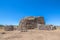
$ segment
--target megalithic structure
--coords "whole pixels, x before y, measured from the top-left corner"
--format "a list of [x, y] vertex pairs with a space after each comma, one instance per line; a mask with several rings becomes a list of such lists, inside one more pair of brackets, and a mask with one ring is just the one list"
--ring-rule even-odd
[[45, 24], [44, 17], [37, 17], [29, 16], [31, 17], [27, 17], [25, 18], [20, 21], [19, 26], [21, 31], [24, 30], [26, 31], [28, 29], [33, 29], [37, 27], [37, 24]]

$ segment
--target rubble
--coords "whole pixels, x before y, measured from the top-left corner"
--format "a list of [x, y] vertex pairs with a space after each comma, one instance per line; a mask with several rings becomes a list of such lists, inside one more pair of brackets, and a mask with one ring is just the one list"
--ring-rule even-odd
[[4, 27], [4, 30], [7, 31], [13, 31], [14, 30], [14, 26], [10, 25], [9, 27], [8, 25]]

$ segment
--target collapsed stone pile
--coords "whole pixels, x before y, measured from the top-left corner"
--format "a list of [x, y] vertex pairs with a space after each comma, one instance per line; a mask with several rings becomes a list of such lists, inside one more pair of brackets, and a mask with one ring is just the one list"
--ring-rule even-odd
[[50, 25], [46, 25], [38, 24], [37, 27], [39, 30], [55, 30], [56, 28], [56, 26]]
[[13, 31], [14, 29], [14, 27], [12, 26], [8, 26], [8, 25], [4, 27], [4, 30], [7, 31]]

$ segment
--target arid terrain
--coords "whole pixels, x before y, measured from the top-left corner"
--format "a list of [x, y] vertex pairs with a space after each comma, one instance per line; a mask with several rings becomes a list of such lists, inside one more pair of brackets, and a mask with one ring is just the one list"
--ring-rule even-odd
[[14, 31], [7, 31], [5, 32], [4, 30], [5, 34], [1, 34], [1, 31], [0, 34], [0, 40], [60, 40], [60, 30], [52, 30], [54, 31], [50, 30], [51, 31], [43, 30], [30, 30], [27, 32], [21, 32], [16, 30]]

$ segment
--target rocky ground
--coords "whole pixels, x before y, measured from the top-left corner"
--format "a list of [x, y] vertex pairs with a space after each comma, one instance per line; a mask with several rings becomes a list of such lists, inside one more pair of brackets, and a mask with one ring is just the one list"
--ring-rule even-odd
[[51, 29], [51, 31], [41, 30], [30, 30], [27, 32], [22, 32], [15, 30], [17, 31], [6, 31], [5, 34], [2, 34], [0, 31], [0, 40], [60, 40], [60, 30], [56, 30], [52, 31]]

